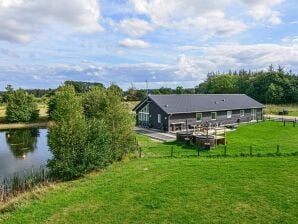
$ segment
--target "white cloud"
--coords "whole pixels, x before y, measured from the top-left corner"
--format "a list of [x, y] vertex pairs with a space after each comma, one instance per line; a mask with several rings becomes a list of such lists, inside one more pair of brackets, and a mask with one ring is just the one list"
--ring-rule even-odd
[[272, 7], [279, 5], [284, 0], [240, 0], [247, 6], [249, 10], [249, 14], [257, 20], [267, 20], [270, 24], [275, 25], [282, 23], [282, 21], [280, 17], [280, 13], [277, 11], [272, 10]]
[[196, 31], [201, 33], [204, 34], [204, 38], [206, 39], [212, 36], [229, 36], [234, 35], [243, 31], [247, 29], [248, 27], [247, 25], [240, 21], [226, 19], [224, 13], [219, 11], [214, 11], [210, 13], [207, 13], [203, 16], [199, 16], [195, 18], [191, 18], [180, 21], [174, 24], [182, 30], [191, 30], [195, 32]]
[[134, 39], [126, 38], [126, 39], [119, 41], [120, 46], [134, 48], [146, 48], [150, 47], [150, 44], [142, 40], [138, 39]]
[[238, 17], [230, 17], [226, 12], [226, 8], [233, 5], [233, 6], [238, 5], [242, 2], [246, 9], [248, 15], [258, 21], [265, 21], [272, 25], [276, 25], [282, 22], [279, 12], [271, 9], [280, 3], [284, 0], [212, 0], [208, 1], [204, 0], [181, 0], [177, 1], [167, 0], [130, 0], [130, 3], [137, 14], [149, 16], [153, 27], [164, 27], [172, 29], [178, 28], [179, 29], [188, 30], [192, 32], [198, 32], [207, 38], [211, 36], [230, 36], [239, 33], [248, 29], [248, 25]]
[[121, 21], [120, 22], [119, 27], [126, 33], [132, 36], [141, 36], [147, 33], [148, 32], [153, 31], [153, 29], [152, 25], [147, 22], [147, 21], [135, 18], [131, 18], [133, 19], [125, 19]]
[[[184, 52], [183, 57], [178, 58], [179, 65], [177, 73], [181, 74], [185, 77], [190, 77], [197, 74], [199, 78], [201, 73], [206, 74], [209, 72], [234, 70], [243, 69], [250, 69], [255, 70], [266, 69], [271, 64], [276, 65], [281, 65], [287, 68], [296, 71], [298, 70], [298, 43], [291, 43], [289, 44], [259, 44], [251, 45], [229, 44], [223, 44], [212, 46], [200, 47], [194, 46], [191, 49], [191, 46], [180, 47], [177, 49]], [[193, 54], [194, 52], [198, 52], [203, 56], [187, 56], [187, 50]]]
[[99, 5], [97, 0], [61, 0], [57, 1], [39, 0], [0, 0], [0, 39], [9, 41], [20, 42], [27, 42], [31, 40], [33, 34], [51, 27], [52, 23], [68, 25], [70, 28], [80, 32], [90, 33], [102, 30], [102, 28], [98, 23], [100, 18]]

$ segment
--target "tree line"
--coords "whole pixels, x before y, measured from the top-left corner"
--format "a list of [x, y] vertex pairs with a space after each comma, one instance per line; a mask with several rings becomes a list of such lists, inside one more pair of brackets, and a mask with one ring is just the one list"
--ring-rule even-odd
[[160, 89], [150, 90], [138, 89], [131, 87], [127, 92], [127, 100], [132, 101], [141, 100], [148, 94], [187, 94], [191, 93], [202, 94], [234, 94], [238, 93], [245, 94], [263, 103], [270, 104], [275, 104], [298, 103], [298, 76], [290, 71], [284, 71], [284, 69], [279, 66], [276, 70], [271, 65], [267, 71], [261, 71], [255, 72], [243, 70], [225, 73], [212, 73], [208, 74], [206, 80], [193, 88], [194, 89], [185, 89], [181, 86], [176, 87], [175, 89], [162, 87]]
[[[69, 180], [79, 177], [92, 170], [103, 168], [116, 161], [120, 161], [129, 153], [134, 151], [137, 147], [135, 135], [133, 130], [134, 126], [134, 120], [128, 107], [123, 102], [123, 92], [121, 88], [114, 84], [106, 88], [98, 85], [94, 85], [84, 92], [77, 92], [75, 86], [67, 84], [58, 88], [48, 100], [48, 112], [49, 118], [52, 122], [49, 128], [48, 143], [53, 156], [48, 162], [50, 176], [56, 179]], [[27, 122], [36, 120], [38, 117], [38, 107], [34, 96], [22, 89], [15, 90], [9, 85], [6, 92], [7, 103], [6, 118], [9, 122]]]

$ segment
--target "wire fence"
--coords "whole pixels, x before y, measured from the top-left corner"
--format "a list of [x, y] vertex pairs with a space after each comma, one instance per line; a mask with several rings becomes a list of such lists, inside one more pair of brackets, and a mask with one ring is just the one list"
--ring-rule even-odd
[[298, 145], [296, 149], [289, 146], [276, 145], [274, 146], [248, 145], [247, 147], [236, 147], [227, 145], [218, 147], [210, 150], [198, 147], [191, 145], [176, 145], [176, 143], [172, 144], [171, 143], [166, 145], [161, 146], [147, 147], [146, 148], [138, 147], [138, 158], [171, 158], [195, 157], [258, 157], [269, 157], [292, 156], [298, 156]]

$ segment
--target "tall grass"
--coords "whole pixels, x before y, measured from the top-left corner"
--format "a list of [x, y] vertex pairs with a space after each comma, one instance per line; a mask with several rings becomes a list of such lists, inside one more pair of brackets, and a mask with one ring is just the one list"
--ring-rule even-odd
[[3, 179], [2, 184], [0, 181], [0, 201], [4, 202], [8, 200], [9, 198], [14, 197], [21, 193], [29, 191], [36, 187], [48, 184], [51, 180], [48, 174], [48, 171], [46, 167], [42, 166], [40, 168], [36, 169], [33, 168], [29, 171], [24, 172], [20, 173], [16, 173], [12, 176], [6, 177]]
[[286, 110], [290, 113], [287, 115], [294, 116], [298, 116], [298, 104], [280, 104], [282, 105], [267, 104], [265, 110], [265, 114], [271, 114], [278, 115], [278, 113], [284, 111], [282, 110]]

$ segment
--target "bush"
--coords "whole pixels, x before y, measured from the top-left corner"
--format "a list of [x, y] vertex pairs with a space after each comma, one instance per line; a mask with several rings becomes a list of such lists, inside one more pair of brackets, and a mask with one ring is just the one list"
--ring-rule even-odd
[[39, 115], [38, 107], [35, 101], [35, 100], [34, 96], [29, 94], [25, 91], [21, 89], [15, 90], [11, 88], [9, 88], [6, 94], [7, 102], [6, 117], [9, 122], [27, 122], [32, 121], [37, 119]]
[[74, 87], [68, 85], [60, 88], [51, 99], [49, 103], [50, 116], [54, 123], [50, 129], [48, 141], [53, 157], [48, 164], [51, 177], [64, 180], [69, 180], [79, 177], [92, 170], [105, 167], [112, 162], [121, 160], [125, 154], [134, 149], [135, 143], [133, 128], [133, 124], [129, 112], [125, 107], [121, 101], [121, 93], [115, 86], [108, 90], [96, 87], [93, 88], [87, 93], [77, 96]]

